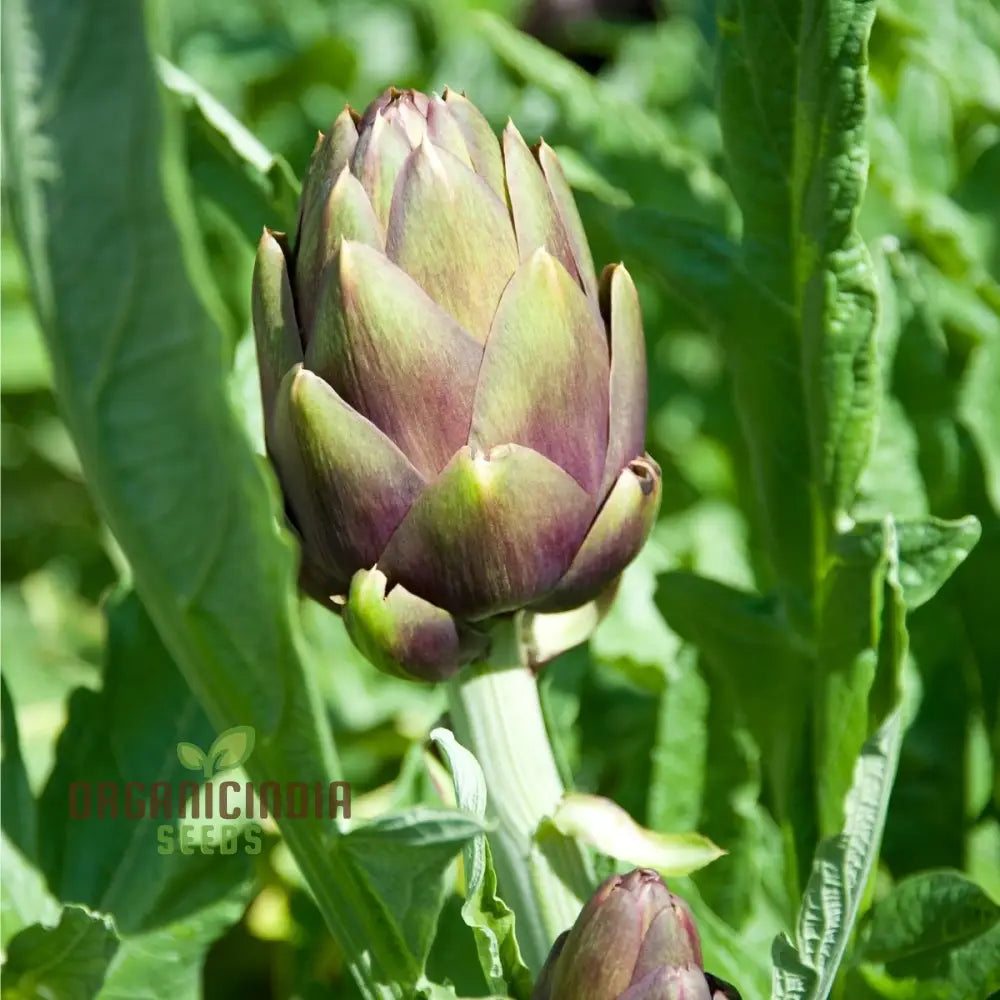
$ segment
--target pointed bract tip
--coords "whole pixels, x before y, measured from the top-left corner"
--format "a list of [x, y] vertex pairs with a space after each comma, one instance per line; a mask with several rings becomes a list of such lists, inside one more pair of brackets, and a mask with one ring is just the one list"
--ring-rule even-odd
[[444, 188], [450, 190], [447, 171], [441, 155], [442, 152], [431, 139], [429, 134], [425, 131], [418, 146], [414, 152], [417, 157], [425, 160], [427, 165], [436, 176]]
[[290, 254], [290, 249], [286, 232], [271, 229], [265, 226], [262, 230], [261, 238], [258, 243], [258, 254], [272, 256], [280, 253], [287, 261]]

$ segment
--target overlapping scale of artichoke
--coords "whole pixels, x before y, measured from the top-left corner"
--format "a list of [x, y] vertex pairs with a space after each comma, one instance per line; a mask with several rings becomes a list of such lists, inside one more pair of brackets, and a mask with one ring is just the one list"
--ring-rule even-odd
[[557, 939], [535, 985], [531, 1000], [740, 1000], [740, 993], [734, 986], [704, 971], [699, 934], [687, 904], [669, 890], [655, 870], [636, 869], [625, 875], [612, 875], [601, 884], [583, 908], [572, 928]]
[[377, 667], [417, 679], [441, 680], [484, 652], [488, 619], [524, 608], [545, 612], [573, 609], [595, 598], [635, 556], [648, 535], [660, 501], [660, 471], [643, 450], [647, 397], [645, 354], [638, 298], [630, 276], [620, 263], [597, 275], [569, 186], [554, 153], [544, 142], [531, 150], [511, 123], [498, 141], [484, 117], [464, 96], [447, 90], [442, 97], [388, 90], [359, 116], [347, 107], [317, 144], [304, 181], [295, 246], [266, 229], [259, 246], [253, 282], [253, 310], [268, 449], [283, 489], [288, 516], [302, 543], [302, 586], [314, 598], [342, 611], [352, 639]]

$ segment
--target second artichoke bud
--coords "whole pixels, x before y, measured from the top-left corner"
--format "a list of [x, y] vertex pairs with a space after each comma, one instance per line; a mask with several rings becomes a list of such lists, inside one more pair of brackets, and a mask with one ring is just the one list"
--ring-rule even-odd
[[523, 607], [542, 612], [570, 610], [596, 598], [635, 556], [650, 531], [660, 500], [660, 470], [644, 452], [647, 393], [643, 332], [636, 289], [623, 265], [608, 266], [598, 279], [569, 186], [552, 150], [543, 142], [531, 150], [510, 123], [499, 142], [480, 112], [462, 95], [388, 91], [359, 115], [347, 108], [317, 144], [304, 182], [295, 242], [266, 230], [259, 246], [254, 277], [253, 308], [268, 451], [276, 467], [290, 519], [302, 542], [302, 583], [312, 596], [343, 613], [349, 632], [362, 651], [381, 669], [427, 680], [441, 680], [484, 652], [484, 622]]
[[736, 989], [703, 971], [699, 936], [686, 903], [668, 890], [657, 872], [639, 868], [624, 876], [612, 876], [604, 881], [585, 906], [571, 930], [557, 940], [539, 979], [531, 1000], [740, 1000]]

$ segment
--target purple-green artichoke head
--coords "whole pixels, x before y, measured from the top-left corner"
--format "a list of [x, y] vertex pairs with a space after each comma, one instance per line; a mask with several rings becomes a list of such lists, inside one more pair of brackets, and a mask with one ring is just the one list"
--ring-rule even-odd
[[657, 872], [638, 868], [627, 875], [611, 877], [605, 880], [586, 904], [571, 930], [557, 940], [538, 980], [532, 1000], [739, 1000], [739, 994], [729, 985], [703, 971], [699, 936], [686, 903], [668, 890]]
[[484, 652], [488, 619], [526, 608], [542, 612], [571, 610], [597, 597], [637, 554], [654, 521], [660, 498], [660, 470], [644, 452], [647, 388], [643, 333], [636, 289], [621, 263], [597, 276], [569, 186], [554, 153], [543, 141], [531, 150], [511, 123], [498, 141], [483, 116], [464, 96], [447, 90], [442, 97], [389, 90], [358, 115], [347, 107], [317, 144], [304, 181], [296, 239], [266, 230], [259, 245], [254, 277], [253, 307], [267, 446], [282, 486], [289, 520], [302, 542], [302, 588], [327, 605], [339, 609], [358, 648], [381, 669], [426, 680], [441, 680]]

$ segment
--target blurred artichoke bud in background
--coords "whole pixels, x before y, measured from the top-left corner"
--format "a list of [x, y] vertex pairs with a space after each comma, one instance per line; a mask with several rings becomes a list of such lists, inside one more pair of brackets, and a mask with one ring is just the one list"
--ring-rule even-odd
[[253, 307], [267, 446], [283, 489], [287, 514], [302, 543], [302, 588], [342, 614], [355, 644], [381, 669], [420, 679], [441, 680], [484, 652], [489, 618], [525, 608], [543, 612], [572, 610], [595, 598], [636, 555], [651, 529], [660, 499], [660, 470], [644, 452], [647, 393], [644, 343], [637, 292], [623, 265], [608, 266], [598, 280], [572, 194], [555, 155], [544, 142], [530, 150], [511, 123], [498, 141], [482, 114], [463, 96], [446, 90], [443, 97], [389, 90], [359, 116], [347, 107], [317, 144], [304, 181], [295, 245], [267, 230], [260, 242], [254, 276]]
[[669, 891], [656, 871], [637, 869], [626, 875], [607, 878], [585, 905], [572, 929], [557, 940], [538, 980], [532, 1000], [741, 1000], [734, 988], [703, 971], [699, 936], [686, 903]]

